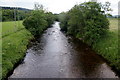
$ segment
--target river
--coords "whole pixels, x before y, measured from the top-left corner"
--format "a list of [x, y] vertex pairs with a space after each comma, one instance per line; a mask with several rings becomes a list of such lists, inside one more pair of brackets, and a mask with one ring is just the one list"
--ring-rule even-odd
[[47, 29], [44, 33], [39, 40], [41, 42], [39, 43], [38, 43], [27, 50], [26, 56], [22, 64], [19, 65], [14, 71], [10, 78], [118, 78], [118, 76], [116, 76], [115, 72], [111, 70], [111, 67], [107, 65], [106, 61], [101, 57], [95, 53], [92, 49], [85, 44], [80, 41], [77, 40], [65, 35], [65, 34], [60, 31], [60, 27], [59, 22], [55, 22], [52, 26], [52, 27]]

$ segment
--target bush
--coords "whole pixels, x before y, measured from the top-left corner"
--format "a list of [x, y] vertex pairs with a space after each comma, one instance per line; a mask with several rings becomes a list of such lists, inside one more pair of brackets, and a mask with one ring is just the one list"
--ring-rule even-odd
[[68, 18], [67, 13], [61, 12], [63, 13], [59, 14], [58, 19], [61, 23], [60, 24], [62, 32], [63, 31], [67, 31], [67, 25], [68, 27], [67, 22]]
[[75, 5], [71, 10], [67, 12], [67, 18], [63, 18], [65, 19], [61, 21], [61, 24], [65, 26], [60, 27], [63, 29], [66, 28], [66, 24], [67, 26], [67, 33], [72, 35], [78, 38], [82, 38], [84, 42], [89, 43], [87, 44], [92, 45], [97, 42], [100, 38], [106, 34], [107, 30], [109, 27], [109, 22], [107, 18], [106, 19], [106, 15], [105, 13], [106, 7], [102, 7], [104, 6], [99, 3], [93, 2], [85, 2], [87, 3], [78, 4], [80, 5]]
[[55, 20], [55, 16], [50, 12], [47, 12], [46, 14], [46, 18], [48, 25], [49, 28], [51, 25], [51, 23], [52, 25]]
[[42, 10], [34, 10], [29, 17], [28, 17], [24, 20], [23, 24], [27, 30], [28, 29], [34, 36], [39, 36], [45, 29], [53, 23], [54, 19], [53, 15], [51, 14], [53, 13], [46, 13]]

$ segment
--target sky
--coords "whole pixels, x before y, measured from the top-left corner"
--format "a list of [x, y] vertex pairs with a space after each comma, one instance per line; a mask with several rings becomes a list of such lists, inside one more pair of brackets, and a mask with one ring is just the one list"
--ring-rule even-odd
[[[16, 7], [20, 7], [30, 9], [34, 9], [34, 3], [36, 3], [36, 2], [43, 5], [46, 10], [47, 8], [47, 10], [52, 12], [55, 13], [59, 13], [64, 11], [64, 12], [69, 10], [76, 4], [82, 3], [86, 1], [86, 2], [90, 0], [0, 0], [0, 6], [5, 6]], [[118, 3], [120, 0], [97, 0], [98, 2], [105, 3], [107, 1], [109, 1], [111, 3], [111, 7], [113, 11], [110, 13], [113, 15], [118, 15]]]

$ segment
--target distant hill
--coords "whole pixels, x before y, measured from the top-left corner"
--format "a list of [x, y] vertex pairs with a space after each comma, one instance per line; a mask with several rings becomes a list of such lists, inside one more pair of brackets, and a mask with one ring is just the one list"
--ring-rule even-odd
[[15, 9], [26, 11], [31, 11], [31, 9], [22, 8], [18, 7], [4, 7], [0, 6], [0, 8], [5, 9], [12, 9], [10, 10]]
[[120, 18], [120, 15], [114, 15], [115, 18]]
[[120, 15], [113, 15], [111, 16], [106, 16], [109, 18], [120, 18]]

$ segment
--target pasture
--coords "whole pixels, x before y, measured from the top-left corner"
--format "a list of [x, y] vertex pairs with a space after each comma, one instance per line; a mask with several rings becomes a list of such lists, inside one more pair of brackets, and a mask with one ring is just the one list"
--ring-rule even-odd
[[110, 31], [117, 31], [118, 29], [118, 19], [114, 18], [108, 18], [108, 19], [110, 22]]
[[10, 21], [8, 22], [1, 22], [2, 24], [2, 36], [3, 36], [16, 32], [16, 31], [24, 28], [24, 26], [22, 24], [23, 21]]

